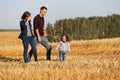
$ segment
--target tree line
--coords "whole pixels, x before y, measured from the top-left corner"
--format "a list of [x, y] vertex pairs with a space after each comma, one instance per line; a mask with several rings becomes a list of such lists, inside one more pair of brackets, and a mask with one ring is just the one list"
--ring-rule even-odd
[[67, 34], [71, 41], [72, 40], [87, 40], [96, 39], [109, 38], [120, 37], [120, 15], [116, 14], [112, 14], [114, 15], [109, 16], [111, 15], [105, 16], [107, 17], [95, 16], [86, 18], [84, 17], [79, 17], [66, 19], [56, 20], [56, 21], [53, 26], [50, 22], [49, 24], [48, 22], [46, 30], [48, 36], [47, 37], [51, 42], [55, 42], [60, 40], [60, 36], [63, 34]]

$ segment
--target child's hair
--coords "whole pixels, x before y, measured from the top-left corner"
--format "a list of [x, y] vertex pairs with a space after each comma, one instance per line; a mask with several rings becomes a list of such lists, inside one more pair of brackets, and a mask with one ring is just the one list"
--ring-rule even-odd
[[66, 37], [66, 41], [68, 41], [69, 43], [69, 39], [67, 35], [68, 34], [63, 34], [61, 37], [61, 39], [63, 42], [62, 37], [65, 36]]
[[25, 12], [24, 12], [21, 18], [22, 19], [27, 19], [25, 18], [31, 16], [31, 13], [27, 11]]

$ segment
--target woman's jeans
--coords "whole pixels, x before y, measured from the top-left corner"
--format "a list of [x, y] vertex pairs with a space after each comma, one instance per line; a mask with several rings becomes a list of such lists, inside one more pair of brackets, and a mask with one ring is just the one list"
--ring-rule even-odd
[[37, 36], [36, 38], [36, 42], [44, 46], [46, 49], [47, 50], [46, 57], [47, 60], [51, 60], [51, 51], [52, 49], [46, 37], [45, 36], [41, 36], [41, 42], [38, 42], [37, 40]]
[[66, 57], [66, 52], [64, 51], [59, 51], [59, 57], [60, 61], [64, 61]]
[[[23, 55], [24, 61], [25, 63], [30, 62], [32, 55], [33, 53], [34, 59], [36, 62], [37, 60], [37, 54], [36, 45], [35, 41], [33, 37], [28, 37], [24, 40], [23, 41], [24, 52]], [[31, 47], [31, 50], [30, 50], [28, 55], [27, 56], [28, 49], [29, 43]]]

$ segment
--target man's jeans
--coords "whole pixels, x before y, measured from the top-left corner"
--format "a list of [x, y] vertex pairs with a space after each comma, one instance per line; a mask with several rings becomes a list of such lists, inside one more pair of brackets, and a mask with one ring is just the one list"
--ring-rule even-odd
[[[37, 60], [37, 56], [36, 45], [35, 41], [33, 37], [27, 37], [27, 39], [23, 40], [24, 53], [23, 54], [24, 61], [25, 63], [30, 62], [30, 60], [32, 56], [33, 53], [34, 59], [36, 62]], [[31, 47], [31, 49], [28, 55], [27, 56], [28, 49], [29, 43]]]
[[[46, 56], [46, 58], [47, 60], [51, 60], [51, 51], [52, 49], [46, 37], [45, 36], [41, 36], [41, 42], [38, 43], [42, 45], [46, 48], [47, 51]], [[38, 44], [37, 38], [36, 36], [36, 41]]]
[[63, 51], [59, 51], [59, 57], [60, 61], [64, 61], [66, 57], [66, 53]]

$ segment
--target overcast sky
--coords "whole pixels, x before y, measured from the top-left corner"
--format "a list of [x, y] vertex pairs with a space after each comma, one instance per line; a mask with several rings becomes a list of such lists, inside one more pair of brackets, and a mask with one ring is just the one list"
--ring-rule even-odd
[[19, 24], [21, 16], [22, 15], [24, 11], [30, 11], [30, 12], [32, 15], [32, 19], [38, 14], [41, 6], [46, 6], [48, 9], [48, 11], [45, 17], [46, 25], [48, 22], [53, 23], [57, 20], [60, 19], [69, 18], [82, 17], [99, 16], [105, 16], [115, 14], [120, 14], [120, 0], [0, 0], [0, 29], [19, 29]]

